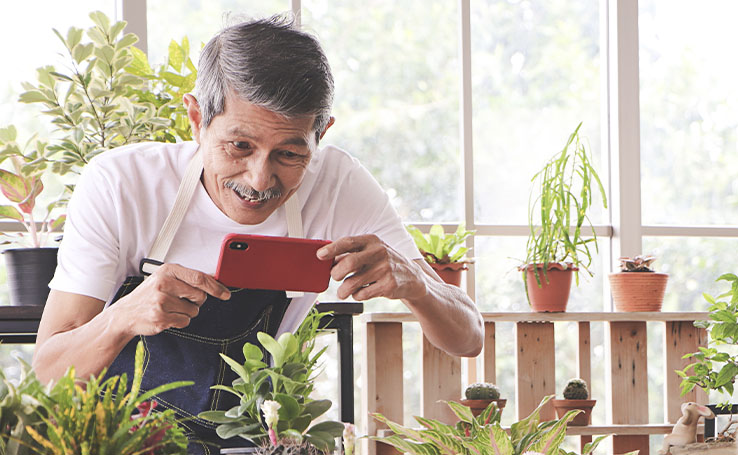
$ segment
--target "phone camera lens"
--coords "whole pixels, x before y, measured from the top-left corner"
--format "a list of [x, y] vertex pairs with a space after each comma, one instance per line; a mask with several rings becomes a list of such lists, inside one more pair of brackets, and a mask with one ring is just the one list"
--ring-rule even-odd
[[244, 242], [233, 242], [229, 244], [230, 249], [237, 250], [245, 250], [248, 248], [248, 244]]

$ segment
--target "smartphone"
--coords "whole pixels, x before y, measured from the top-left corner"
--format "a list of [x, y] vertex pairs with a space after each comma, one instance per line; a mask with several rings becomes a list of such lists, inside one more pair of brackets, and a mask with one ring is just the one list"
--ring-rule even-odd
[[318, 293], [326, 290], [329, 284], [332, 261], [319, 260], [316, 255], [317, 249], [332, 242], [325, 240], [239, 234], [228, 234], [222, 242], [215, 278], [226, 286], [238, 288], [310, 292]]

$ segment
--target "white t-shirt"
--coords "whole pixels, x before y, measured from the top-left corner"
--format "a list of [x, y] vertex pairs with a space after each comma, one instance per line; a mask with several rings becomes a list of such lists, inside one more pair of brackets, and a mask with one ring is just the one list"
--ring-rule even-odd
[[[176, 144], [144, 143], [126, 146], [100, 154], [86, 166], [69, 204], [63, 239], [59, 251], [57, 269], [49, 287], [56, 290], [90, 296], [109, 303], [127, 276], [139, 275], [139, 261], [146, 257], [172, 206], [186, 167], [198, 147], [194, 141]], [[422, 257], [381, 187], [363, 166], [347, 153], [328, 145], [314, 154], [298, 191], [305, 238], [336, 240], [345, 236], [374, 234], [400, 253], [414, 260]], [[165, 260], [210, 274], [215, 273], [221, 243], [225, 234], [234, 233], [287, 236], [286, 210], [282, 206], [259, 225], [241, 225], [230, 219], [216, 207], [203, 186], [199, 184]], [[280, 327], [279, 332], [295, 330], [315, 302], [316, 293], [293, 299]]]

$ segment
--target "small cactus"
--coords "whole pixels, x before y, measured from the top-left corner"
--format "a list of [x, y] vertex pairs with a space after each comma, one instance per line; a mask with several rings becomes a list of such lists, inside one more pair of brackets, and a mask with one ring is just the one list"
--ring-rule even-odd
[[570, 379], [563, 392], [564, 399], [581, 400], [585, 400], [589, 398], [589, 393], [587, 385], [585, 381], [578, 378]]
[[496, 400], [500, 398], [500, 390], [495, 384], [489, 383], [472, 383], [465, 390], [465, 395], [466, 399], [473, 400], [481, 399], [490, 400]]

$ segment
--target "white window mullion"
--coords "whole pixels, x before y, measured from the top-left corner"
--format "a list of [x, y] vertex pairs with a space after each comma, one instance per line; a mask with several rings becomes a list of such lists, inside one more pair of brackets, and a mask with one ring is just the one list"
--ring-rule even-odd
[[147, 35], [147, 9], [146, 0], [118, 0], [116, 7], [117, 16], [123, 20], [127, 21], [126, 32], [136, 34], [140, 40], [134, 45], [144, 52], [148, 54]]
[[638, 0], [609, 0], [608, 70], [609, 80], [609, 93], [608, 102], [610, 109], [609, 115], [611, 208], [613, 231], [612, 244], [612, 258], [640, 254], [642, 247], [641, 215], [640, 152], [639, 75], [638, 14]]
[[[470, 0], [459, 0], [460, 20], [459, 24], [460, 36], [460, 67], [461, 71], [460, 104], [460, 123], [462, 167], [462, 179], [463, 185], [462, 198], [464, 210], [463, 218], [468, 229], [475, 229], [474, 198], [473, 164], [472, 96], [471, 77], [471, 47]], [[472, 263], [467, 274], [466, 291], [473, 301], [475, 298], [475, 268]], [[467, 238], [467, 246], [472, 249], [474, 245], [474, 236]]]

